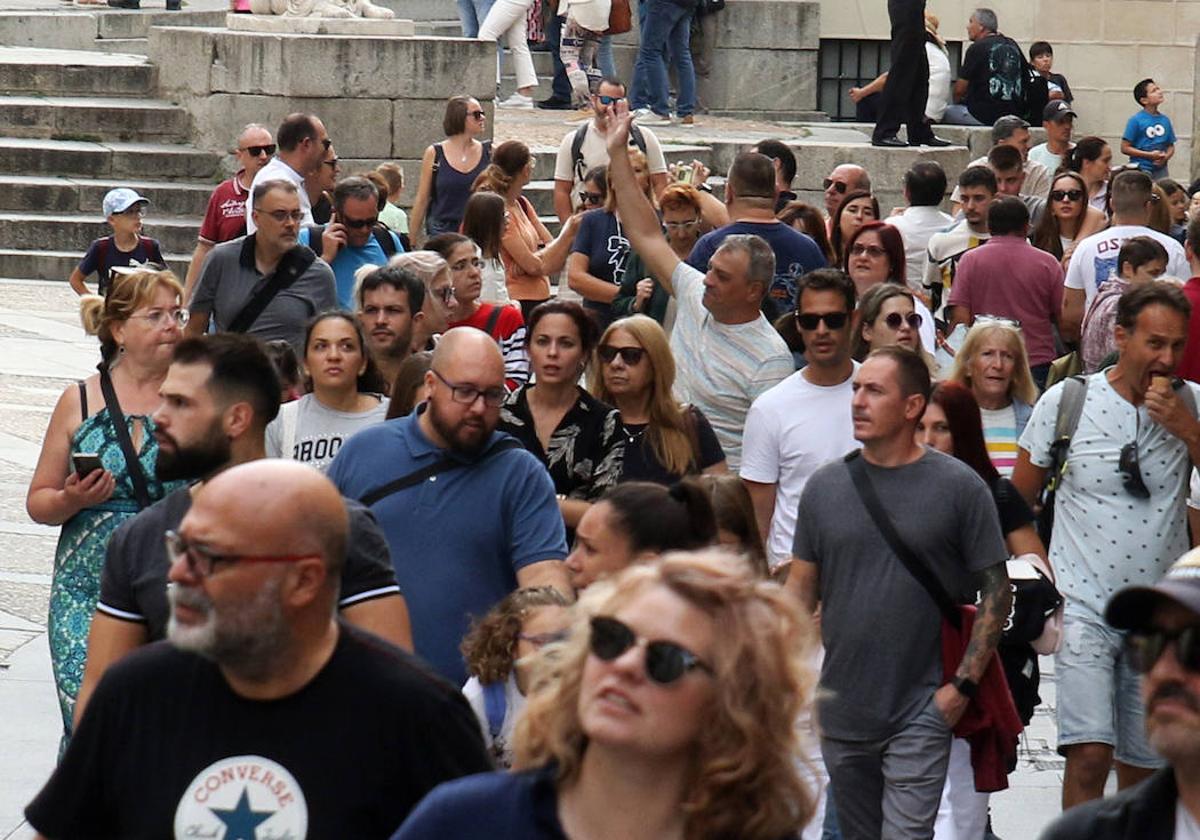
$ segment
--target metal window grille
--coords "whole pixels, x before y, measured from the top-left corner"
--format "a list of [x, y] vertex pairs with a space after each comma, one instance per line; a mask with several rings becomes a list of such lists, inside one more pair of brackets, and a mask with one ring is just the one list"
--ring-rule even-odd
[[[849, 89], [868, 84], [890, 67], [890, 41], [857, 39], [821, 39], [819, 53], [818, 109], [826, 113], [834, 121], [856, 121], [855, 103], [850, 98]], [[953, 76], [957, 75], [962, 53], [962, 42], [948, 42], [947, 47]]]

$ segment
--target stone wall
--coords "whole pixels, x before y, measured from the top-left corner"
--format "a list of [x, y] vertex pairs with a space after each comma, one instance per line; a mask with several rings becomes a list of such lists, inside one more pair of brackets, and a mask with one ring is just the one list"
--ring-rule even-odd
[[[1180, 142], [1170, 168], [1174, 178], [1185, 181], [1191, 177], [1193, 160], [1200, 162], [1200, 154], [1193, 155], [1193, 99], [1197, 33], [1200, 29], [1200, 0], [966, 0], [929, 0], [928, 8], [940, 17], [942, 37], [966, 42], [965, 23], [974, 7], [987, 6], [996, 10], [1002, 32], [1016, 39], [1025, 49], [1035, 40], [1048, 40], [1055, 48], [1055, 70], [1067, 76], [1080, 115], [1076, 135], [1099, 134], [1113, 144], [1115, 161], [1125, 161], [1118, 148], [1126, 120], [1138, 109], [1131, 89], [1141, 78], [1154, 77], [1168, 94], [1163, 110], [1171, 119]], [[889, 38], [885, 0], [821, 0], [820, 34], [822, 38]], [[731, 6], [747, 0], [729, 0]]]

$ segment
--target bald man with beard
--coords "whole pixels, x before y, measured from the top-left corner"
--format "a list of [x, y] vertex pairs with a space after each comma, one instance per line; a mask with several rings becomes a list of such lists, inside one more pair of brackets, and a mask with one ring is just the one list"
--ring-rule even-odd
[[25, 814], [41, 837], [287, 836], [384, 838], [402, 822], [411, 808], [437, 783], [489, 768], [478, 725], [461, 694], [398, 648], [336, 619], [338, 582], [345, 553], [348, 518], [337, 489], [317, 471], [295, 462], [270, 458], [233, 467], [205, 483], [177, 531], [167, 531], [171, 611], [169, 641], [146, 646], [114, 665], [101, 681], [59, 767]]
[[495, 431], [505, 394], [503, 357], [491, 336], [469, 326], [448, 330], [437, 345], [424, 384], [430, 396], [412, 415], [363, 430], [345, 442], [327, 473], [343, 494], [370, 507], [386, 537], [398, 580], [409, 604], [415, 651], [437, 671], [460, 686], [467, 678], [459, 645], [472, 616], [481, 616], [516, 587], [553, 585], [568, 595], [572, 592], [563, 559], [567, 553], [564, 526], [550, 476], [541, 462], [509, 435]]

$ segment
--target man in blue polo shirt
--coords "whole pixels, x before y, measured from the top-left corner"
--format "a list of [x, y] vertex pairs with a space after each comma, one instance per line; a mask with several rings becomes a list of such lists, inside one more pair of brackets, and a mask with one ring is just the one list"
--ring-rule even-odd
[[383, 266], [393, 254], [404, 251], [397, 235], [379, 223], [379, 193], [377, 187], [365, 177], [351, 176], [336, 183], [333, 193], [334, 214], [328, 225], [304, 227], [299, 236], [299, 242], [308, 246], [334, 270], [339, 305], [346, 309], [354, 309], [355, 272], [364, 265]]
[[365, 429], [346, 441], [327, 473], [343, 494], [368, 504], [385, 533], [398, 579], [408, 601], [415, 649], [436, 671], [460, 686], [467, 676], [458, 646], [473, 616], [478, 617], [517, 587], [551, 585], [569, 594], [571, 590], [563, 559], [567, 553], [564, 527], [551, 478], [542, 464], [508, 435], [495, 430], [504, 396], [504, 363], [496, 344], [486, 333], [467, 326], [447, 331], [438, 344], [424, 382], [431, 396], [409, 416]]

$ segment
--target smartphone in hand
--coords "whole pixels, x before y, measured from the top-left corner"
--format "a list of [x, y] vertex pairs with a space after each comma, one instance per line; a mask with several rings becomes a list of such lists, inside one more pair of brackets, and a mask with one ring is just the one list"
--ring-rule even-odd
[[102, 470], [103, 466], [99, 454], [95, 453], [73, 453], [72, 460], [76, 473], [81, 480], [95, 470]]

